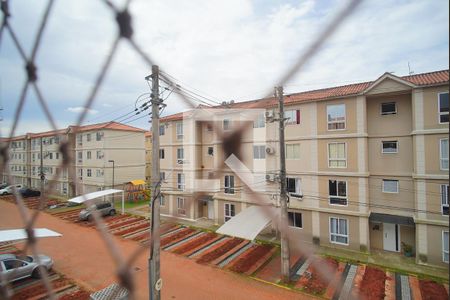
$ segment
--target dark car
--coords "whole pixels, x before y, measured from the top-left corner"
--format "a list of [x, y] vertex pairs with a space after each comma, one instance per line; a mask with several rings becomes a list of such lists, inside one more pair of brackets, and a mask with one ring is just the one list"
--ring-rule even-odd
[[7, 183], [3, 183], [1, 184], [0, 185], [0, 189], [3, 189], [7, 187], [8, 186], [10, 185]]
[[19, 191], [22, 197], [26, 198], [29, 197], [37, 197], [41, 195], [41, 192], [37, 190], [35, 190], [28, 188], [21, 188]]

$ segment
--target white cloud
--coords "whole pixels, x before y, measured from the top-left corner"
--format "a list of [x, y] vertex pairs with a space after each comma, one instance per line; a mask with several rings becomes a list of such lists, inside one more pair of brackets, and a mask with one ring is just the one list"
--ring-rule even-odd
[[[82, 113], [85, 109], [85, 107], [79, 106], [75, 107], [68, 107], [66, 110], [66, 111], [76, 113]], [[97, 114], [98, 112], [97, 110], [91, 109], [87, 109], [87, 112], [90, 114]]]

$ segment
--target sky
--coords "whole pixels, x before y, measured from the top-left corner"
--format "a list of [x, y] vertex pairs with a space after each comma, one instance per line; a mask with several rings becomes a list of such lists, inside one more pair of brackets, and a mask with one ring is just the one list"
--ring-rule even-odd
[[[163, 0], [133, 0], [130, 7], [134, 32], [133, 36], [137, 43], [159, 66], [162, 71], [176, 79], [176, 83], [202, 96], [217, 102], [253, 100], [266, 96], [313, 40], [347, 2], [342, 0], [226, 0], [193, 0], [185, 1]], [[441, 70], [449, 68], [449, 0], [366, 0], [295, 76], [284, 85], [285, 93], [289, 93], [374, 80], [387, 71], [399, 76]], [[58, 127], [63, 128], [76, 122], [102, 65], [117, 33], [117, 27], [114, 14], [102, 1], [79, 0], [75, 1], [55, 1], [36, 59], [39, 86]], [[143, 103], [145, 95], [137, 101], [139, 96], [150, 91], [148, 84], [144, 79], [152, 70], [123, 40], [84, 123], [91, 124], [113, 120], [126, 122], [130, 125], [146, 129], [150, 127], [147, 116], [133, 122], [135, 103]], [[0, 136], [9, 136], [20, 93], [26, 77], [23, 63], [8, 32], [4, 32], [0, 44], [0, 101], [1, 107]], [[9, 21], [25, 51], [29, 56], [47, 0], [15, 0], [10, 2], [11, 17]], [[52, 129], [34, 93], [30, 90], [15, 133], [38, 132]], [[165, 91], [162, 96], [166, 105], [164, 116], [187, 109], [174, 92]], [[121, 6], [124, 1], [111, 1]]]

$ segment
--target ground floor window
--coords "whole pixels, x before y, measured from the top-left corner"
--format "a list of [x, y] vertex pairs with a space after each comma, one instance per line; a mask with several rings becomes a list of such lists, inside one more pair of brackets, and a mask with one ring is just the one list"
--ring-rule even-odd
[[224, 210], [224, 218], [225, 222], [226, 222], [234, 216], [235, 216], [235, 204], [225, 203]]
[[183, 215], [187, 214], [186, 213], [185, 206], [185, 199], [181, 197], [177, 197], [177, 206], [178, 214]]
[[288, 212], [288, 225], [292, 227], [301, 228], [302, 228], [302, 214], [297, 212]]
[[165, 206], [165, 197], [162, 195], [160, 195], [160, 206]]
[[348, 220], [346, 219], [330, 217], [330, 242], [340, 244], [344, 244], [348, 245]]
[[442, 241], [443, 261], [447, 263], [449, 262], [449, 232], [447, 231], [443, 231], [442, 234]]

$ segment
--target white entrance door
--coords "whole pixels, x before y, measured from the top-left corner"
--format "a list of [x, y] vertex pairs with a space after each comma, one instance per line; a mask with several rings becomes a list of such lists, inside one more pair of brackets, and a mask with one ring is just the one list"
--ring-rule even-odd
[[398, 228], [395, 224], [387, 223], [383, 223], [383, 246], [384, 250], [397, 252], [398, 250], [398, 246], [397, 248], [399, 236], [398, 235]]
[[209, 201], [207, 202], [208, 212], [208, 219], [214, 219], [214, 201]]

